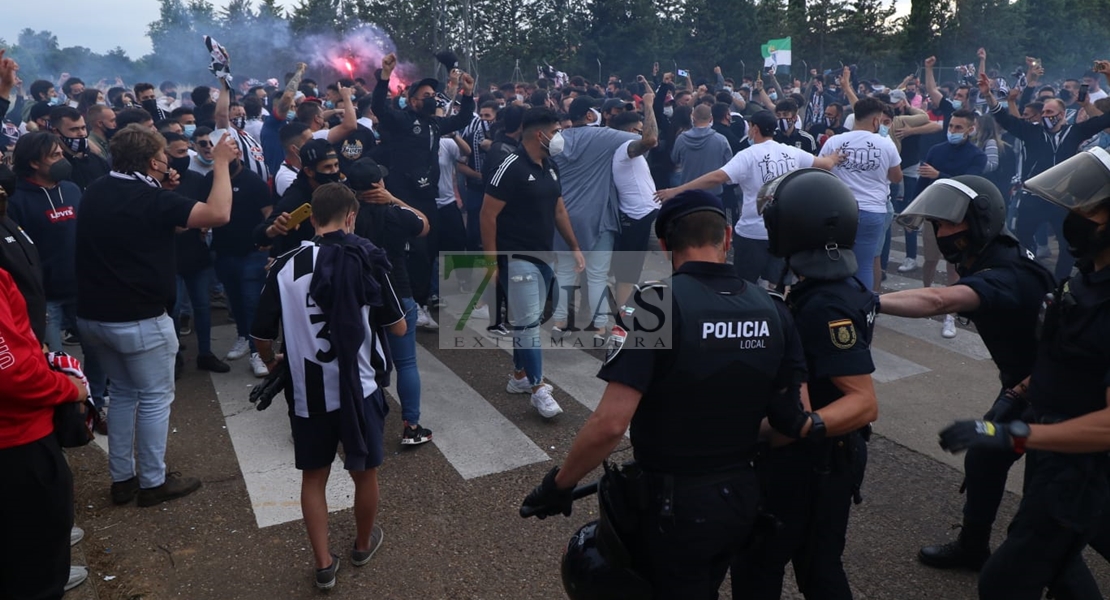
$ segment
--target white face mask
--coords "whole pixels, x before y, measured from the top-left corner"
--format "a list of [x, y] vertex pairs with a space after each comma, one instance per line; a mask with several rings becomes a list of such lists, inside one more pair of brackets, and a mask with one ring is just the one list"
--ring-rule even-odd
[[553, 157], [563, 152], [565, 148], [565, 138], [563, 137], [561, 132], [556, 132], [549, 141], [547, 146], [550, 156]]
[[672, 106], [668, 106], [664, 108], [664, 115], [669, 118], [673, 116], [674, 111], [674, 107]]
[[590, 112], [594, 115], [595, 119], [594, 121], [588, 123], [588, 126], [600, 126], [602, 121], [601, 114], [598, 110], [590, 108]]

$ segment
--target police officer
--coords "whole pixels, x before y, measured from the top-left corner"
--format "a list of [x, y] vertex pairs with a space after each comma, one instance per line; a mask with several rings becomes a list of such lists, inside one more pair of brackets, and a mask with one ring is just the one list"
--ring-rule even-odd
[[[1047, 587], [1059, 598], [1102, 598], [1079, 553], [1110, 514], [1107, 468], [1110, 463], [1110, 365], [1110, 243], [1110, 154], [1096, 147], [1041, 173], [1024, 184], [1030, 192], [1068, 210], [1063, 226], [1064, 237], [1081, 271], [1063, 283], [1045, 308], [1042, 333], [1026, 394], [1032, 409], [1031, 419], [1006, 422], [999, 420], [960, 421], [940, 433], [941, 447], [953, 452], [974, 448], [1027, 454], [1023, 499], [1004, 542], [991, 556], [980, 573], [979, 594], [980, 599], [1039, 600]], [[1105, 551], [1104, 533], [1094, 540]]]
[[[1038, 263], [1005, 227], [1006, 205], [997, 188], [989, 180], [976, 176], [962, 176], [935, 181], [903, 211], [898, 221], [906, 228], [918, 229], [927, 221], [936, 233], [937, 243], [946, 261], [954, 265], [961, 279], [949, 287], [914, 289], [882, 295], [880, 313], [918, 318], [957, 313], [973, 322], [998, 368], [1002, 389], [985, 418], [1007, 422], [1019, 418], [1025, 410], [1028, 378], [1036, 355], [1036, 325], [1042, 301], [1057, 285], [1052, 273]], [[1019, 454], [971, 450], [965, 458], [966, 492], [963, 526], [956, 541], [922, 548], [917, 556], [922, 563], [938, 568], [980, 569], [990, 554], [990, 535], [1011, 466], [1020, 458]]]
[[[623, 349], [616, 334], [598, 377], [609, 382], [597, 408], [580, 431], [562, 467], [555, 467], [524, 501], [522, 509], [536, 510], [540, 517], [571, 512], [573, 486], [609, 456], [631, 423], [631, 442], [643, 487], [627, 491], [641, 510], [615, 515], [635, 571], [649, 581], [656, 599], [714, 600], [730, 563], [746, 542], [757, 514], [758, 488], [752, 462], [763, 418], [786, 436], [819, 438], [824, 432], [820, 418], [803, 412], [799, 393], [805, 367], [792, 317], [784, 305], [757, 286], [740, 280], [725, 260], [731, 241], [721, 200], [705, 191], [687, 191], [663, 204], [654, 227], [664, 251], [671, 251], [674, 274], [667, 282], [647, 286], [647, 292], [671, 292], [673, 344], [672, 349]], [[582, 590], [588, 582], [571, 580], [566, 585], [573, 598], [603, 597], [598, 591], [591, 597]], [[714, 433], [703, 435], [708, 425]]]
[[870, 349], [876, 307], [873, 293], [854, 276], [858, 266], [853, 250], [859, 217], [858, 204], [848, 187], [826, 170], [810, 168], [791, 172], [765, 184], [759, 195], [759, 208], [767, 229], [770, 254], [784, 259], [799, 281], [786, 297], [801, 339], [808, 372], [808, 402], [817, 423], [823, 422], [824, 439], [806, 440], [765, 450], [757, 461], [765, 508], [782, 524], [780, 530], [763, 545], [733, 563], [733, 598], [777, 600], [781, 595], [784, 566], [792, 561], [799, 589], [808, 600], [853, 598], [841, 561], [852, 500], [858, 501], [867, 456], [866, 443], [870, 425], [879, 412], [871, 374], [874, 370]]

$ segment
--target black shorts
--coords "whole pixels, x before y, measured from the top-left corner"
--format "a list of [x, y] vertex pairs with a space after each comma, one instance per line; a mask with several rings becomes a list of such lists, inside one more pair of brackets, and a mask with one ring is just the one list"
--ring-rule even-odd
[[[322, 415], [315, 415], [307, 418], [290, 415], [295, 455], [295, 465], [298, 470], [314, 470], [330, 466], [334, 461], [342, 437], [341, 428], [342, 410], [336, 410]], [[363, 471], [375, 468], [381, 465], [384, 459], [384, 423], [388, 408], [383, 392], [380, 388], [364, 400], [364, 410], [369, 422], [364, 434], [369, 453], [367, 457], [358, 457], [347, 454], [344, 461], [344, 468], [349, 471]]]
[[614, 254], [611, 267], [614, 277], [618, 283], [639, 283], [647, 253], [651, 230], [658, 212], [655, 210], [640, 219], [633, 219], [623, 213], [620, 214], [621, 230], [618, 235], [614, 247]]

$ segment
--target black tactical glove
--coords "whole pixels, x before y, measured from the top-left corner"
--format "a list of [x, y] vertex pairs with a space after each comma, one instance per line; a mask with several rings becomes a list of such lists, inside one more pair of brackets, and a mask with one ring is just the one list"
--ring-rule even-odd
[[555, 479], [560, 467], [554, 467], [545, 477], [542, 483], [529, 494], [524, 501], [521, 508], [522, 513], [527, 509], [531, 510], [535, 516], [541, 519], [561, 513], [565, 516], [570, 516], [572, 512], [573, 497], [574, 487], [563, 490], [558, 489], [555, 483]]
[[990, 450], [1015, 451], [1014, 439], [1010, 432], [1008, 424], [978, 420], [976, 421], [957, 421], [940, 432], [940, 447], [952, 453], [957, 453], [973, 448]]
[[1009, 422], [1020, 418], [1028, 404], [1027, 400], [1012, 389], [1003, 389], [989, 411], [984, 415], [983, 420], [988, 421]]

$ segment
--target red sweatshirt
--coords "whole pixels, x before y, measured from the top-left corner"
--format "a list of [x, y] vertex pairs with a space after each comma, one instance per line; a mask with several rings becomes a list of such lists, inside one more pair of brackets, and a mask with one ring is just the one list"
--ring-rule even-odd
[[67, 376], [50, 368], [40, 345], [31, 329], [25, 301], [9, 273], [0, 268], [0, 449], [15, 447], [39, 440], [53, 432], [54, 406], [78, 398], [78, 390]]

